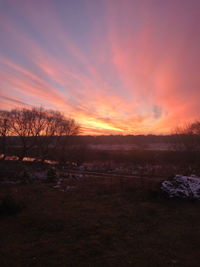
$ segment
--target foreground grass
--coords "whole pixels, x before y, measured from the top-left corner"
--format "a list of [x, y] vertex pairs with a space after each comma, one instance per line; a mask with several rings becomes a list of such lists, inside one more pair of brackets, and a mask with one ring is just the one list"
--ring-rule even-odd
[[47, 184], [40, 184], [11, 186], [1, 185], [0, 196], [11, 195], [23, 207], [20, 213], [13, 215], [0, 217], [0, 235], [1, 239], [0, 250], [0, 266], [123, 266], [167, 266], [199, 266], [200, 258], [199, 250], [200, 238], [200, 202], [173, 201], [164, 199], [153, 193], [150, 183], [142, 181], [133, 182], [113, 179], [109, 180], [89, 178], [78, 184], [75, 190], [70, 192], [59, 192]]

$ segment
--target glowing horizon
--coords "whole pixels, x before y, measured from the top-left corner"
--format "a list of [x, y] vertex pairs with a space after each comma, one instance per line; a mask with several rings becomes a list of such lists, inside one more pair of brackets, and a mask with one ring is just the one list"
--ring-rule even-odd
[[0, 28], [1, 34], [0, 57], [0, 89], [1, 109], [10, 109], [20, 107], [33, 106], [59, 110], [68, 117], [73, 118], [82, 125], [83, 134], [166, 134], [179, 124], [200, 118], [200, 77], [199, 73], [200, 65], [199, 49], [200, 45], [200, 1], [194, 0], [170, 0], [166, 1], [158, 0], [78, 0], [74, 1], [32, 0], [28, 1], [24, 0], [0, 0]]

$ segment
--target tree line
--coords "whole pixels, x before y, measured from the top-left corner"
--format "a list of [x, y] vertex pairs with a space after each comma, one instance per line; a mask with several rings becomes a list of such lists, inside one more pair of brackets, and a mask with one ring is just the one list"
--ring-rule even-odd
[[[113, 160], [119, 156], [116, 151], [106, 156], [104, 151], [94, 151], [90, 148], [89, 144], [137, 144], [143, 156], [144, 154], [145, 146], [148, 150], [148, 144], [155, 143], [169, 143], [169, 150], [180, 152], [179, 155], [190, 158], [199, 158], [200, 144], [200, 121], [192, 122], [182, 127], [177, 128], [169, 135], [165, 136], [147, 135], [132, 135], [122, 136], [118, 135], [104, 136], [78, 136], [81, 131], [81, 127], [75, 120], [67, 118], [58, 111], [47, 110], [43, 108], [24, 108], [20, 109], [14, 109], [10, 111], [0, 111], [0, 150], [1, 158], [4, 159], [8, 156], [17, 156], [20, 161], [27, 157], [32, 157], [38, 160], [55, 160], [61, 163], [72, 162], [79, 164], [86, 160], [90, 161], [95, 159], [100, 160]], [[119, 159], [124, 158], [123, 150]], [[134, 159], [130, 150], [130, 159]]]
[[[81, 129], [79, 124], [73, 119], [67, 118], [61, 113], [58, 111], [51, 110], [47, 110], [43, 108], [23, 108], [19, 109], [14, 109], [10, 111], [0, 111], [0, 127], [1, 145], [0, 152], [2, 155], [2, 159], [6, 158], [6, 156], [10, 153], [9, 149], [12, 147], [13, 152], [18, 155], [19, 160], [23, 160], [25, 157], [30, 156], [30, 152], [35, 155], [35, 157], [39, 159], [44, 160], [48, 158], [49, 153], [53, 153], [57, 146], [62, 147], [62, 155], [60, 154], [59, 156], [64, 158], [64, 154], [67, 147], [67, 141], [63, 142], [64, 138], [63, 137], [78, 135]], [[15, 145], [11, 144], [16, 136], [18, 141]]]

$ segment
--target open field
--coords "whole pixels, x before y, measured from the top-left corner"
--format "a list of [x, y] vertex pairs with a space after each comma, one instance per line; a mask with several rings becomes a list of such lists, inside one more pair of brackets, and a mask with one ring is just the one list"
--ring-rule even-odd
[[0, 255], [1, 266], [134, 266], [199, 266], [200, 258], [199, 252], [200, 238], [199, 213], [200, 203], [165, 199], [159, 192], [160, 181], [144, 179], [125, 179], [118, 177], [94, 177], [90, 176], [80, 180], [68, 179], [72, 189], [64, 192], [54, 188], [55, 183], [49, 183], [39, 182], [25, 185], [21, 184], [16, 185], [1, 184], [0, 191], [0, 199], [10, 196], [12, 201], [22, 209], [17, 214], [8, 214], [2, 213], [0, 217], [0, 234], [1, 238]]
[[144, 144], [89, 144], [88, 147], [92, 149], [98, 150], [113, 151], [127, 151], [141, 149], [145, 150], [162, 151], [168, 151], [173, 150], [173, 147], [171, 143], [148, 143]]

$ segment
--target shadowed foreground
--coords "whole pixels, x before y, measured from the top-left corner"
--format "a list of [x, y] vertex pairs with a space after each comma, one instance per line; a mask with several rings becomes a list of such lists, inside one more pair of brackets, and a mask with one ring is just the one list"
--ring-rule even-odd
[[84, 181], [78, 183], [73, 191], [62, 192], [52, 188], [53, 184], [11, 185], [1, 185], [0, 192], [0, 197], [11, 196], [21, 207], [22, 211], [12, 215], [1, 214], [0, 219], [0, 234], [1, 238], [0, 255], [1, 266], [132, 266], [199, 266], [200, 258], [199, 252], [200, 234], [200, 223], [199, 202], [174, 201], [161, 198], [155, 191], [158, 186], [149, 182], [125, 181], [118, 179], [89, 178]]

